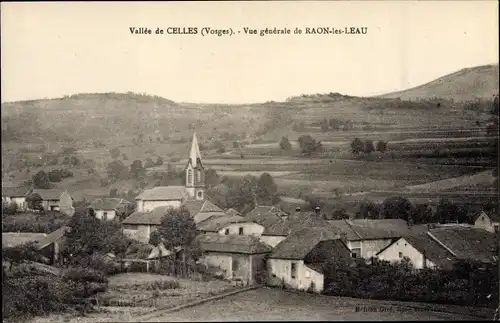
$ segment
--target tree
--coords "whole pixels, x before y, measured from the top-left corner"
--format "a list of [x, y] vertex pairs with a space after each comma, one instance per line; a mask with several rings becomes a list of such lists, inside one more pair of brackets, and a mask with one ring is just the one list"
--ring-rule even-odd
[[113, 159], [116, 159], [120, 157], [121, 152], [120, 152], [119, 148], [112, 148], [114, 149], [110, 150], [110, 154]]
[[301, 152], [307, 156], [310, 156], [318, 153], [322, 151], [322, 145], [320, 141], [316, 141], [314, 138], [309, 135], [303, 135], [298, 138], [299, 145], [301, 149]]
[[362, 151], [364, 150], [364, 145], [363, 141], [358, 138], [355, 138], [351, 143], [351, 147], [352, 153], [357, 155], [358, 154]]
[[48, 175], [44, 171], [40, 171], [34, 175], [33, 178], [33, 182], [35, 186], [35, 188], [44, 189], [48, 189], [52, 187]]
[[162, 157], [158, 156], [156, 162], [156, 166], [160, 166], [164, 164], [164, 159]]
[[374, 147], [373, 141], [371, 140], [366, 140], [364, 143], [364, 153], [369, 154], [375, 150]]
[[155, 231], [151, 233], [149, 241], [149, 245], [150, 244], [154, 246], [158, 246], [162, 241], [162, 238], [160, 233], [161, 232]]
[[380, 205], [368, 200], [363, 200], [360, 204], [358, 213], [357, 213], [361, 218], [368, 219], [380, 219], [381, 213], [381, 209]]
[[291, 150], [292, 148], [292, 146], [290, 142], [287, 137], [282, 137], [279, 144], [281, 150]]
[[2, 210], [3, 214], [7, 215], [11, 215], [16, 214], [18, 210], [18, 206], [16, 202], [14, 202], [8, 203], [3, 201], [2, 204]]
[[122, 153], [122, 159], [124, 160], [128, 160], [128, 156], [124, 153]]
[[436, 215], [435, 216], [439, 223], [446, 223], [458, 221], [458, 217], [459, 209], [457, 205], [453, 204], [450, 200], [446, 199], [441, 199], [438, 204], [436, 211]]
[[378, 141], [376, 146], [376, 150], [383, 153], [387, 150], [387, 142], [383, 141]]
[[127, 168], [122, 161], [118, 160], [115, 160], [115, 161], [108, 163], [107, 170], [107, 176], [112, 180], [116, 180], [126, 178], [128, 174], [128, 170]]
[[112, 199], [113, 198], [118, 196], [118, 192], [117, 188], [112, 188], [110, 191], [109, 195]]
[[207, 169], [205, 172], [205, 184], [206, 184], [208, 188], [210, 188], [219, 184], [220, 182], [220, 178], [215, 169]]
[[321, 130], [324, 132], [328, 131], [329, 125], [328, 121], [326, 118], [322, 120], [320, 124]]
[[410, 214], [412, 224], [422, 224], [433, 223], [435, 218], [434, 219], [434, 214], [429, 204], [424, 203], [422, 204], [417, 204], [413, 207], [411, 211], [411, 216]]
[[41, 197], [38, 193], [31, 193], [26, 199], [27, 204], [29, 209], [40, 211], [44, 211], [43, 207], [42, 202], [43, 201]]
[[213, 145], [213, 148], [216, 149], [217, 153], [225, 153], [226, 149], [225, 151], [225, 146], [219, 141], [215, 141]]
[[278, 189], [272, 177], [269, 173], [263, 173], [259, 178], [257, 185], [256, 195], [257, 197], [257, 201], [259, 205], [274, 205], [277, 201], [277, 193]]
[[353, 122], [349, 120], [344, 123], [344, 125], [343, 130], [345, 131], [349, 131], [353, 130], [354, 126], [353, 127]]
[[49, 180], [52, 182], [61, 182], [62, 178], [61, 171], [57, 169], [53, 170], [48, 173]]
[[384, 219], [402, 219], [408, 221], [410, 217], [410, 213], [412, 209], [412, 205], [410, 201], [405, 198], [399, 196], [395, 196], [386, 199], [382, 204], [382, 215]]
[[169, 209], [166, 214], [162, 219], [158, 231], [161, 239], [164, 241], [165, 247], [173, 252], [175, 262], [176, 249], [181, 248], [183, 257], [182, 262], [185, 269], [187, 258], [196, 258], [200, 255], [194, 251], [196, 249], [195, 239], [197, 234], [196, 227], [193, 217], [191, 217], [187, 209], [183, 207], [175, 209]]
[[334, 118], [331, 118], [329, 121], [329, 126], [330, 126], [332, 130], [340, 130], [342, 125], [342, 122]]

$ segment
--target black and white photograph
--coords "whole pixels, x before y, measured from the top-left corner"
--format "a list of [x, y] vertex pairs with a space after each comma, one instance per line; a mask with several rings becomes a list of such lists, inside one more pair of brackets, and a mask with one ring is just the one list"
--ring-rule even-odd
[[500, 320], [500, 216], [498, 205], [499, 78], [499, 16], [498, 1], [373, 1], [261, 1], [1, 2], [2, 307], [3, 323], [29, 323], [287, 321], [379, 321]]

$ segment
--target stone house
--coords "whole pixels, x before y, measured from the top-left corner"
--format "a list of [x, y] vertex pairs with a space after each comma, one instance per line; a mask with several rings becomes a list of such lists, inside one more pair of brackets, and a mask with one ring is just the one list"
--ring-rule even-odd
[[149, 243], [150, 237], [152, 233], [156, 231], [161, 223], [162, 218], [167, 214], [168, 210], [172, 208], [171, 206], [161, 206], [156, 208], [149, 212], [145, 212], [135, 211], [128, 217], [122, 221], [123, 231], [127, 236], [137, 241], [144, 243]]
[[196, 239], [200, 245], [203, 252], [200, 262], [208, 266], [219, 267], [223, 276], [228, 279], [236, 279], [241, 281], [248, 285], [256, 283], [263, 283], [262, 279], [265, 279], [265, 257], [273, 250], [269, 246], [263, 243], [256, 237], [244, 235], [228, 235], [209, 234], [205, 235], [198, 235]]
[[350, 252], [338, 233], [327, 228], [319, 228], [306, 228], [295, 231], [275, 247], [274, 251], [269, 256], [267, 262], [267, 276], [269, 285], [274, 286], [280, 286], [284, 284], [286, 287], [299, 290], [311, 290], [315, 292], [321, 292], [324, 287], [324, 279], [323, 264], [328, 261], [350, 258]]
[[116, 218], [117, 214], [121, 214], [126, 213], [128, 209], [132, 207], [132, 203], [123, 199], [119, 198], [100, 198], [95, 200], [90, 204], [89, 209], [93, 209], [95, 213], [96, 218], [103, 220], [108, 221], [114, 220]]
[[27, 206], [26, 197], [33, 191], [29, 188], [21, 187], [2, 187], [2, 202], [11, 205], [9, 204], [16, 203], [18, 210], [23, 211], [21, 210], [26, 210]]
[[34, 189], [30, 195], [37, 194], [41, 197], [42, 201], [42, 206], [45, 211], [59, 211], [67, 215], [72, 216], [74, 213], [75, 209], [73, 206], [73, 199], [70, 194], [66, 190], [54, 189]]
[[482, 229], [487, 231], [491, 233], [495, 233], [499, 228], [500, 221], [500, 217], [496, 214], [492, 213], [489, 215], [481, 209], [474, 209], [469, 214], [469, 218], [474, 222], [474, 227]]

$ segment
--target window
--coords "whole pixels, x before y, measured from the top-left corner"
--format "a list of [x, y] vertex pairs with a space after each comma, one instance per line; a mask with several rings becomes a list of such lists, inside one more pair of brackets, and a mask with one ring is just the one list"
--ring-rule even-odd
[[229, 235], [229, 229], [225, 229], [225, 235]]
[[297, 274], [297, 268], [296, 263], [291, 263], [291, 278], [294, 279], [296, 278]]
[[192, 170], [190, 168], [188, 171], [188, 178], [187, 182], [188, 184], [192, 184], [193, 178]]
[[398, 256], [399, 254], [399, 258], [403, 258], [403, 253], [401, 252], [399, 252]]
[[108, 212], [103, 212], [103, 220], [107, 221], [108, 219]]
[[361, 252], [361, 248], [353, 248], [351, 251], [352, 258], [356, 258], [360, 256]]
[[198, 197], [198, 198], [202, 198], [203, 197], [203, 193], [200, 191], [197, 193]]
[[243, 227], [239, 227], [239, 235], [243, 235]]
[[233, 273], [237, 271], [238, 271], [239, 267], [239, 263], [238, 258], [233, 257], [232, 260], [232, 269]]
[[201, 182], [201, 171], [199, 170], [197, 170], [197, 181], [200, 182]]

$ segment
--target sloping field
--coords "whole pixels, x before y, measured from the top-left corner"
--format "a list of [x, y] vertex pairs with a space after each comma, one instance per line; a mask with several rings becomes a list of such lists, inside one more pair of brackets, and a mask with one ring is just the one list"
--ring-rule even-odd
[[482, 172], [472, 175], [466, 175], [458, 177], [446, 179], [418, 185], [406, 186], [405, 189], [410, 192], [421, 192], [438, 191], [451, 189], [457, 187], [468, 185], [485, 184], [493, 184], [495, 178], [492, 170]]

